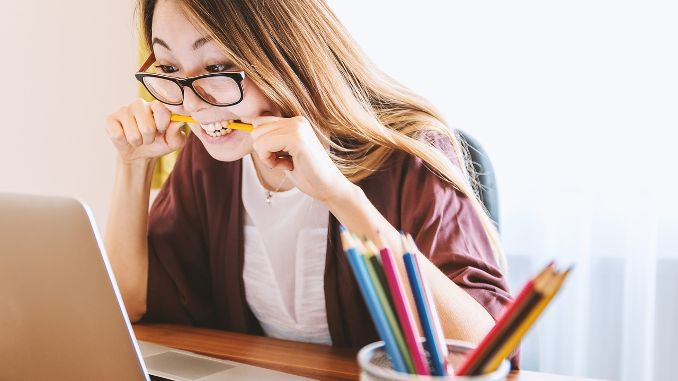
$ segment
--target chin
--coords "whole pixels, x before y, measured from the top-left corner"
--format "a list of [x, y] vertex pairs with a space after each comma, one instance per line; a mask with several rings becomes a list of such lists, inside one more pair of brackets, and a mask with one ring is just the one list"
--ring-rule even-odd
[[251, 151], [251, 142], [248, 132], [234, 130], [230, 134], [222, 136], [216, 138], [208, 135], [201, 127], [195, 126], [191, 126], [191, 130], [199, 139], [209, 154], [215, 159], [219, 161], [230, 162], [239, 160]]

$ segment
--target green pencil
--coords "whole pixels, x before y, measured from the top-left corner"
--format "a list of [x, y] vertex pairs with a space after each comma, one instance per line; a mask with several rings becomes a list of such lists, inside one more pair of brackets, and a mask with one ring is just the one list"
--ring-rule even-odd
[[[385, 287], [388, 287], [380, 281], [378, 275], [378, 270], [375, 269], [375, 265], [371, 259], [375, 253], [370, 254], [363, 243], [358, 240], [357, 244], [359, 251], [363, 254], [359, 255], [364, 262], [377, 295], [388, 321], [390, 327], [394, 334], [396, 341], [406, 365], [407, 369], [410, 374], [415, 374], [415, 369], [411, 355], [406, 345], [402, 331], [392, 306], [388, 299]], [[381, 266], [380, 261], [375, 264]]]

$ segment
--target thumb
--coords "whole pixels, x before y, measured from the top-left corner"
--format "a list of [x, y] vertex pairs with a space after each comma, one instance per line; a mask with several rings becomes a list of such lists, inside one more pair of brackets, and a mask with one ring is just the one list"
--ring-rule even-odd
[[165, 139], [167, 143], [168, 147], [174, 150], [181, 148], [185, 144], [186, 136], [184, 132], [181, 128], [185, 124], [182, 122], [171, 122], [165, 134]]

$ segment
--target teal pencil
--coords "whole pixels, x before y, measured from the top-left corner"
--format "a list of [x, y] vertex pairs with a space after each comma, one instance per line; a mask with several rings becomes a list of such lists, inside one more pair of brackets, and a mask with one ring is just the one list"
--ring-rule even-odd
[[[373, 263], [370, 257], [374, 257], [374, 253], [370, 253], [361, 242], [356, 242], [359, 251], [363, 253], [361, 256], [364, 262], [377, 295], [390, 327], [395, 337], [397, 345], [405, 363], [407, 370], [410, 374], [415, 374], [414, 362], [405, 342], [404, 337], [393, 308], [389, 302], [386, 291], [388, 286], [380, 281]], [[382, 266], [378, 261], [377, 266]]]
[[396, 342], [395, 337], [390, 327], [384, 312], [380, 305], [379, 299], [370, 280], [364, 261], [355, 246], [355, 243], [350, 234], [343, 225], [340, 225], [340, 232], [342, 245], [346, 253], [349, 264], [350, 265], [376, 329], [379, 335], [384, 342], [384, 346], [391, 362], [394, 370], [404, 373], [408, 371], [404, 360]]

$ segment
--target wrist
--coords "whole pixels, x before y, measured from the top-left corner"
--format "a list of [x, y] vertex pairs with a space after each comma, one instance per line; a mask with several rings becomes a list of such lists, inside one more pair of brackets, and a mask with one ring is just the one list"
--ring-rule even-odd
[[347, 180], [343, 186], [336, 187], [332, 193], [325, 199], [323, 201], [331, 212], [336, 215], [334, 212], [340, 209], [344, 209], [349, 206], [355, 203], [355, 200], [359, 200], [360, 195], [364, 195], [362, 189], [358, 186]]
[[157, 159], [155, 158], [132, 160], [134, 161], [128, 161], [118, 157], [116, 167], [116, 185], [121, 186], [125, 188], [129, 186], [140, 189], [150, 188], [150, 184]]
[[118, 168], [127, 171], [137, 172], [141, 172], [146, 173], [153, 170], [157, 161], [157, 158], [146, 158], [131, 160], [126, 160], [119, 156], [118, 156], [117, 160], [117, 164]]

